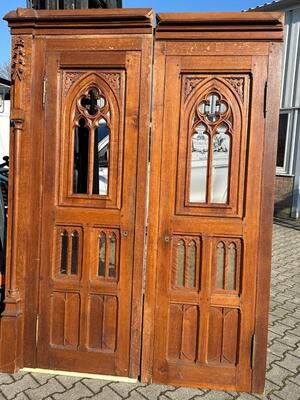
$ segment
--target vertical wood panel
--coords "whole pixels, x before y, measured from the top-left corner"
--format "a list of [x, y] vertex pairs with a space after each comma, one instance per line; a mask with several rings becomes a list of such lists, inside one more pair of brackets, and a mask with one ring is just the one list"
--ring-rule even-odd
[[199, 312], [197, 306], [185, 305], [184, 308], [183, 322], [182, 333], [182, 359], [185, 360], [195, 362], [197, 357], [197, 345], [199, 330], [199, 315], [198, 317]]
[[55, 345], [62, 346], [64, 345], [64, 333], [65, 311], [65, 294], [63, 293], [55, 292], [51, 294], [51, 320], [50, 324], [51, 328], [51, 336], [50, 341], [51, 345]]
[[104, 304], [104, 300], [103, 296], [95, 295], [90, 295], [89, 298], [88, 326], [89, 337], [88, 338], [88, 348], [102, 349], [103, 331], [103, 324]]
[[112, 352], [116, 351], [117, 329], [118, 307], [117, 297], [113, 296], [105, 296], [104, 301], [104, 305], [103, 328], [103, 348]]
[[169, 314], [168, 337], [168, 359], [179, 359], [180, 357], [181, 346], [182, 336], [182, 306], [178, 304], [171, 304], [169, 308]]
[[80, 298], [79, 294], [70, 293], [66, 293], [65, 308], [65, 346], [69, 346], [76, 347], [79, 345], [80, 327]]

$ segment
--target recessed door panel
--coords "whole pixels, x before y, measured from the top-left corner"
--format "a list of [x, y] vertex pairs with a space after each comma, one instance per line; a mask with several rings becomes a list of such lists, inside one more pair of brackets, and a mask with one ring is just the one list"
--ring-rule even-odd
[[[97, 52], [97, 60], [88, 58], [85, 66], [83, 53], [80, 68], [76, 68], [76, 59], [67, 52], [48, 52], [46, 67], [47, 93], [45, 100], [45, 141], [44, 146], [45, 162], [43, 212], [41, 289], [37, 365], [46, 368], [130, 376], [130, 360], [132, 304], [133, 285], [141, 281], [142, 277], [137, 275], [137, 281], [133, 282], [134, 253], [143, 252], [143, 248], [135, 248], [136, 199], [138, 166], [138, 155], [146, 154], [147, 141], [139, 138], [139, 126], [136, 122], [140, 105], [140, 86], [141, 52], [120, 52], [117, 67], [101, 65], [101, 53]], [[113, 53], [112, 62], [116, 62], [119, 54]], [[139, 200], [145, 208], [145, 197], [140, 196]], [[102, 58], [107, 64], [107, 56]], [[140, 147], [142, 141], [145, 147]]]
[[[257, 128], [257, 117], [263, 118], [264, 85], [266, 78], [266, 58], [260, 56], [254, 60], [236, 56], [234, 62], [224, 55], [223, 60], [198, 56], [187, 56], [163, 55], [157, 50], [156, 67], [158, 72], [156, 79], [164, 78], [164, 86], [156, 84], [154, 106], [161, 103], [157, 100], [162, 96], [163, 114], [157, 112], [154, 136], [161, 128], [161, 161], [159, 195], [156, 271], [157, 275], [154, 324], [153, 381], [160, 383], [193, 385], [251, 390], [251, 360], [256, 282], [255, 273], [257, 243], [253, 242], [253, 237], [258, 234], [256, 210], [259, 206], [259, 196], [252, 196], [259, 184], [253, 169], [254, 163], [262, 161], [262, 152], [257, 152], [263, 136], [263, 127]], [[154, 159], [152, 169], [156, 171], [157, 158], [153, 155]], [[157, 175], [152, 173], [152, 190]]]

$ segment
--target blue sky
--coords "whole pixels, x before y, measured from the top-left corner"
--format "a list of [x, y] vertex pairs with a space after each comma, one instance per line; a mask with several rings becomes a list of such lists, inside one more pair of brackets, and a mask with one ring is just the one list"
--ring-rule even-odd
[[[151, 7], [157, 12], [192, 12], [199, 11], [197, 12], [214, 11], [240, 11], [264, 3], [264, 0], [185, 0], [123, 0], [123, 7], [136, 8]], [[0, 0], [0, 13], [1, 17], [0, 28], [0, 64], [4, 61], [9, 59], [10, 55], [10, 41], [9, 32], [6, 22], [1, 19], [10, 10], [26, 6], [26, 0]]]

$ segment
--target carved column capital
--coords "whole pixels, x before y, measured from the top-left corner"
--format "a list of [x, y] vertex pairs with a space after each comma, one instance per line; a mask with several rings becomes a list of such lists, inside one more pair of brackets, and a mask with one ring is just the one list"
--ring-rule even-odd
[[11, 128], [13, 128], [14, 132], [17, 133], [23, 130], [24, 123], [25, 119], [24, 111], [20, 109], [12, 109], [11, 113], [11, 117], [10, 124]]

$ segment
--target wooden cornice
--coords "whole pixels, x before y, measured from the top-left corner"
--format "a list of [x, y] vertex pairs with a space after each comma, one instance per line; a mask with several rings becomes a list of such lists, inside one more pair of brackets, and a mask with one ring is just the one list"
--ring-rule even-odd
[[111, 30], [129, 33], [135, 33], [139, 32], [146, 33], [151, 33], [153, 28], [153, 10], [149, 8], [147, 9], [91, 9], [69, 10], [39, 10], [18, 8], [17, 10], [9, 12], [4, 18], [12, 29], [20, 29], [23, 31], [52, 29], [66, 33], [72, 33], [69, 31], [80, 29], [86, 31], [94, 30], [113, 31]]
[[239, 12], [227, 13], [161, 13], [157, 14], [156, 39], [185, 40], [244, 40], [283, 41], [283, 13], [254, 12], [244, 13]]

